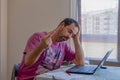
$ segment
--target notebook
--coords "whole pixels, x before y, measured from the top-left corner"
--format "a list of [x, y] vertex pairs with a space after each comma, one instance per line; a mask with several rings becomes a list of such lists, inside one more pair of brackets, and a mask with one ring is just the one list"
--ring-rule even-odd
[[88, 64], [90, 65], [78, 66], [74, 66], [71, 68], [67, 70], [65, 71], [69, 73], [83, 74], [93, 74], [100, 68], [105, 68], [103, 67], [102, 67], [104, 63], [107, 59], [113, 50], [112, 48], [111, 50], [107, 51], [105, 56], [103, 58], [98, 65], [92, 65]]

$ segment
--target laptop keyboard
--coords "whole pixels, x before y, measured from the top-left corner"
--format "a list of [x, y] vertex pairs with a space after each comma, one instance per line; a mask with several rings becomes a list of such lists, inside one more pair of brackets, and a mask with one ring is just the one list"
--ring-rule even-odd
[[92, 66], [89, 65], [85, 66], [81, 67], [83, 66], [75, 66], [72, 68], [71, 69], [72, 71], [77, 72], [77, 71], [86, 72], [93, 71], [96, 67], [97, 66]]

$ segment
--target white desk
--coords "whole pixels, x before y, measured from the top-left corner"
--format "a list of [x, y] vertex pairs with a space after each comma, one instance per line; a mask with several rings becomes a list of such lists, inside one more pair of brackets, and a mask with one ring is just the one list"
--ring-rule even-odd
[[69, 75], [65, 73], [65, 70], [71, 67], [64, 67], [66, 66], [62, 67], [59, 69], [52, 71], [49, 72], [41, 75], [36, 76], [35, 80], [55, 80], [53, 78], [53, 74], [57, 80], [120, 80], [120, 67], [109, 67], [111, 66], [107, 67], [107, 69], [101, 69], [96, 71], [98, 72], [94, 72], [96, 73], [92, 75], [78, 74], [71, 74]]

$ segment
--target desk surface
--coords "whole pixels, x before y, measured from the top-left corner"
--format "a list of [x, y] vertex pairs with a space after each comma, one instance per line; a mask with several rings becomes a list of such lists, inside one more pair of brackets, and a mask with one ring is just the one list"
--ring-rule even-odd
[[71, 67], [62, 66], [60, 69], [58, 69], [51, 71], [47, 73], [45, 73], [41, 75], [36, 76], [35, 80], [54, 80], [53, 77], [53, 76], [58, 80], [120, 80], [120, 67], [109, 67], [111, 66], [107, 67], [107, 69], [102, 69], [98, 70], [92, 75], [78, 74], [71, 74], [69, 75], [65, 73], [65, 69], [66, 70]]

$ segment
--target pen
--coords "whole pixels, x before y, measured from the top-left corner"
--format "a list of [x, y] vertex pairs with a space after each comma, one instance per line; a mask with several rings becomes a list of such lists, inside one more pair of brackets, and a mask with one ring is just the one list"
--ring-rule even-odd
[[67, 72], [65, 73], [70, 76], [71, 74]]
[[58, 80], [53, 76], [55, 75], [52, 76], [53, 80]]

